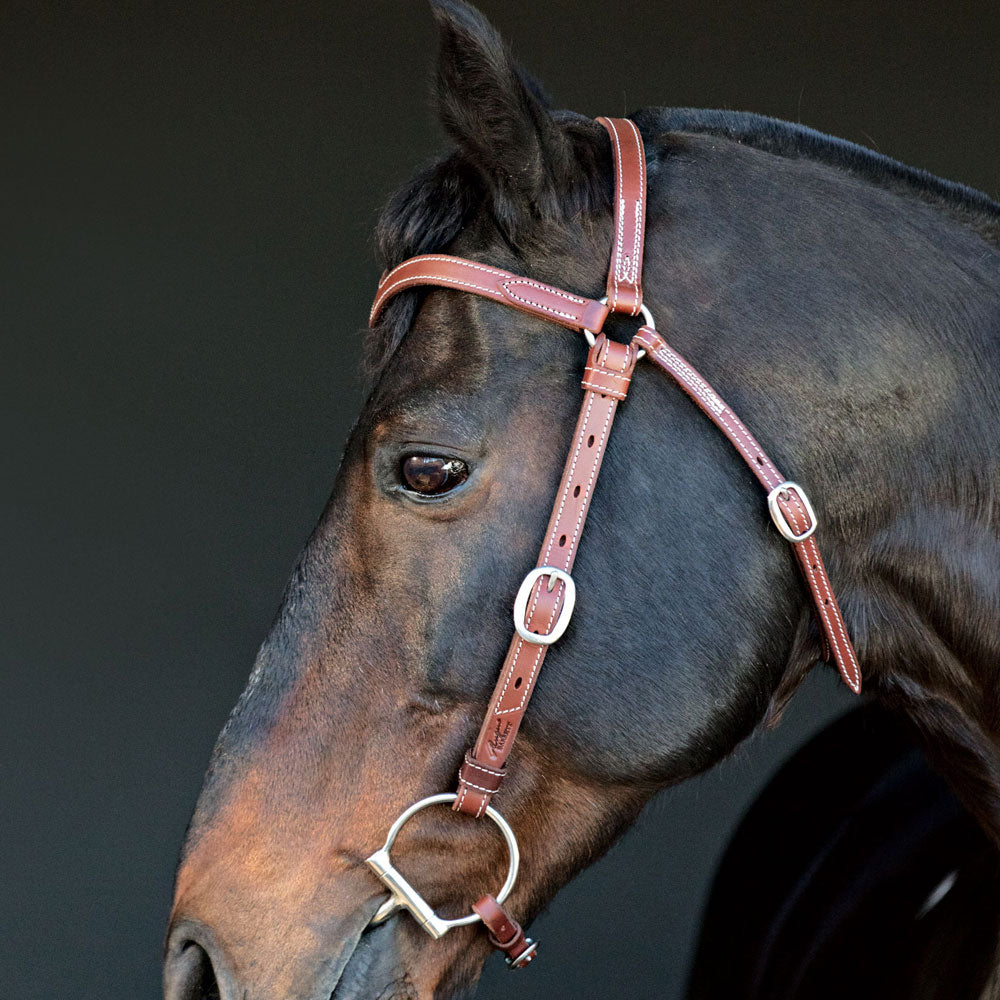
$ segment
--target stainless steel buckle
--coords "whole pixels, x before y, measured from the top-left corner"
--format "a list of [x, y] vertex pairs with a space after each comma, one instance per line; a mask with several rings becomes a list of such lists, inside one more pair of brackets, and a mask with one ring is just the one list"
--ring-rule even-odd
[[[644, 304], [640, 304], [640, 312], [646, 325], [655, 330], [656, 328], [655, 322], [651, 312]], [[594, 332], [583, 327], [582, 332], [589, 346], [593, 347], [596, 341], [596, 336]], [[645, 350], [640, 348], [637, 358], [638, 361], [646, 354]], [[601, 304], [608, 304], [608, 297], [605, 296], [598, 300]]]
[[535, 957], [539, 945], [531, 938], [526, 936], [525, 940], [528, 947], [519, 955], [517, 959], [505, 958], [504, 961], [510, 971], [527, 967]]
[[[391, 863], [389, 852], [401, 828], [416, 813], [432, 805], [456, 801], [457, 793], [441, 793], [424, 798], [407, 808], [391, 826], [383, 847], [367, 858], [366, 862], [390, 891], [391, 895], [377, 910], [369, 924], [374, 925], [381, 923], [399, 909], [408, 910], [421, 926], [432, 938], [437, 939], [453, 928], [473, 924], [482, 919], [474, 912], [465, 917], [450, 919], [440, 918], [419, 893]], [[507, 877], [496, 898], [499, 903], [503, 903], [514, 887], [519, 867], [519, 850], [513, 830], [502, 816], [491, 806], [486, 806], [485, 815], [495, 823], [503, 835], [509, 854], [509, 865]]]
[[[768, 493], [767, 502], [770, 515], [775, 525], [783, 537], [791, 543], [798, 543], [804, 541], [813, 535], [817, 526], [817, 518], [807, 495], [801, 486], [792, 481], [784, 481]], [[801, 501], [811, 525], [801, 534], [796, 534], [788, 523], [784, 513], [778, 503], [778, 498], [783, 494], [787, 494], [790, 490], [794, 490]], [[786, 495], [781, 498], [786, 499]]]
[[[527, 574], [520, 587], [514, 603], [513, 618], [516, 630], [523, 640], [538, 645], [551, 645], [560, 639], [567, 628], [575, 606], [576, 594], [575, 583], [570, 575], [561, 569], [550, 566], [541, 566], [534, 569]], [[526, 625], [526, 618], [528, 601], [535, 584], [543, 576], [550, 577], [547, 589], [550, 593], [554, 588], [557, 580], [563, 582], [565, 588], [562, 607], [558, 618], [549, 633], [541, 634], [529, 631]]]

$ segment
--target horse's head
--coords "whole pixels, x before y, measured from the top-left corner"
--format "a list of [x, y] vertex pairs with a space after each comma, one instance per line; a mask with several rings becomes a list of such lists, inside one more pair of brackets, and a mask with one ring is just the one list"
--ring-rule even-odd
[[[209, 998], [214, 975], [223, 1000], [452, 996], [474, 981], [489, 949], [483, 934], [464, 928], [433, 942], [405, 914], [365, 931], [386, 892], [364, 863], [403, 808], [423, 796], [451, 789], [462, 754], [475, 736], [510, 634], [512, 598], [537, 552], [577, 409], [586, 344], [578, 335], [463, 292], [438, 290], [397, 297], [368, 339], [374, 387], [350, 439], [328, 508], [294, 572], [280, 615], [214, 753], [178, 871], [166, 976], [168, 1000]], [[765, 529], [759, 500], [738, 459], [661, 376], [637, 377], [608, 452], [576, 570], [578, 611], [538, 687], [498, 806], [518, 833], [524, 865], [510, 908], [529, 919], [571, 875], [604, 852], [654, 790], [696, 773], [729, 752], [761, 719], [791, 658], [807, 663], [816, 651], [802, 592], [783, 542]], [[440, 1], [439, 104], [457, 151], [416, 179], [388, 208], [379, 232], [386, 265], [416, 253], [445, 250], [599, 297], [612, 238], [610, 145], [600, 125], [551, 110], [477, 14], [458, 3]], [[829, 358], [797, 355], [787, 334], [815, 304], [801, 298], [809, 268], [818, 274], [840, 251], [817, 237], [805, 259], [782, 241], [789, 228], [827, 235], [828, 222], [811, 214], [817, 188], [830, 181], [817, 169], [799, 193], [783, 182], [793, 166], [725, 140], [662, 133], [646, 124], [650, 192], [645, 281], [647, 303], [714, 370], [738, 363], [762, 425], [823, 383]], [[495, 830], [443, 810], [423, 813], [401, 833], [395, 857], [430, 901], [452, 916], [501, 882], [507, 859]], [[783, 420], [784, 446], [811, 462], [817, 446]], [[754, 302], [769, 337], [751, 338], [745, 323], [745, 302]], [[769, 270], [786, 267], [789, 286], [762, 298]]]

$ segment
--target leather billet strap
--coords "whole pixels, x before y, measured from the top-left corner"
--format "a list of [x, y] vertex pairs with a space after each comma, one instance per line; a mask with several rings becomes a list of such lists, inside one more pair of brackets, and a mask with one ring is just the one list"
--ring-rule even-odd
[[[476, 743], [460, 767], [458, 797], [452, 808], [480, 817], [503, 779], [505, 764], [529, 702], [549, 646], [543, 642], [566, 613], [567, 588], [573, 584], [548, 572], [535, 574], [533, 583], [527, 578], [524, 627], [528, 635], [539, 635], [539, 641], [527, 638], [519, 631], [515, 631]], [[552, 511], [536, 565], [568, 575], [573, 565], [618, 403], [625, 398], [639, 350], [599, 335], [589, 353], [582, 382], [584, 390], [583, 402]]]
[[651, 327], [642, 325], [631, 343], [642, 347], [651, 361], [672, 377], [733, 445], [773, 500], [792, 536], [802, 540], [790, 540], [815, 605], [826, 652], [831, 655], [843, 679], [856, 694], [861, 690], [860, 669], [839, 608], [812, 532], [815, 527], [815, 515], [799, 486], [787, 482], [743, 423], [700, 374]]
[[521, 926], [504, 908], [493, 895], [486, 895], [472, 905], [473, 911], [479, 915], [488, 932], [491, 944], [506, 955], [506, 963], [511, 969], [524, 968], [535, 958], [537, 946], [530, 937], [526, 936]]
[[595, 120], [604, 127], [611, 139], [615, 178], [614, 228], [611, 260], [607, 284], [607, 299], [611, 311], [638, 316], [642, 302], [641, 277], [645, 224], [646, 200], [646, 163], [643, 143], [638, 129], [631, 120], [599, 117]]

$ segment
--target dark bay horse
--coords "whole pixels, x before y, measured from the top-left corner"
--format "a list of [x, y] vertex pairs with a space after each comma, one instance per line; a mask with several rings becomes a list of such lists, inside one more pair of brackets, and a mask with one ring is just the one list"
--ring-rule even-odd
[[[401, 810], [420, 797], [451, 788], [463, 752], [476, 732], [509, 637], [511, 600], [535, 557], [575, 417], [585, 353], [580, 336], [459, 291], [401, 294], [367, 338], [371, 393], [354, 429], [329, 503], [292, 576], [281, 612], [216, 747], [182, 855], [167, 946], [167, 1000], [335, 1000], [461, 996], [474, 985], [489, 949], [484, 935], [466, 927], [433, 942], [405, 914], [365, 930], [386, 893], [364, 863]], [[646, 142], [649, 194], [644, 288], [660, 328], [746, 418], [773, 458], [812, 494], [829, 569], [861, 660], [867, 694], [913, 724], [941, 772], [990, 836], [1000, 842], [1000, 638], [1000, 207], [982, 195], [801, 127], [745, 114], [649, 108], [633, 116]], [[740, 458], [662, 374], [640, 369], [617, 423], [574, 574], [580, 596], [576, 616], [540, 681], [498, 806], [518, 833], [524, 864], [510, 907], [528, 921], [574, 873], [603, 853], [656, 791], [708, 768], [781, 709], [820, 653], [803, 586]], [[422, 173], [389, 204], [378, 229], [381, 261], [387, 268], [416, 253], [447, 250], [595, 297], [603, 287], [611, 238], [612, 177], [608, 137], [593, 120], [551, 109], [480, 15], [457, 0], [435, 0], [441, 36], [437, 101], [456, 151]], [[499, 837], [444, 810], [423, 814], [399, 836], [399, 864], [448, 916], [500, 882], [506, 862]]]

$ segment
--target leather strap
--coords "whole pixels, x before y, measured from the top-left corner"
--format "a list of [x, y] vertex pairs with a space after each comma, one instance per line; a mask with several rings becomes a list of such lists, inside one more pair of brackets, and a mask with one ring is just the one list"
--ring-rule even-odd
[[[801, 493], [801, 488], [787, 482], [746, 427], [703, 377], [652, 328], [643, 325], [633, 339], [633, 343], [645, 349], [651, 361], [673, 378], [734, 446], [756, 477], [773, 497], [793, 535], [803, 535], [815, 526], [806, 498]], [[861, 675], [855, 654], [814, 537], [810, 536], [802, 541], [793, 541], [792, 546], [815, 605], [827, 656], [831, 655], [842, 677], [855, 694], [861, 691]]]
[[397, 293], [414, 286], [432, 285], [471, 292], [572, 329], [586, 329], [596, 333], [600, 331], [609, 312], [609, 306], [598, 301], [531, 279], [473, 261], [445, 254], [427, 254], [408, 259], [381, 277], [368, 324], [374, 326], [387, 302]]
[[595, 120], [600, 123], [608, 133], [612, 143], [612, 152], [615, 171], [615, 219], [611, 259], [607, 285], [607, 297], [610, 310], [635, 316], [639, 314], [642, 302], [641, 273], [643, 261], [646, 197], [646, 165], [643, 141], [636, 125], [629, 119], [599, 117]]
[[537, 944], [527, 937], [519, 923], [514, 919], [492, 895], [487, 895], [473, 904], [472, 908], [481, 918], [488, 931], [491, 944], [506, 954], [506, 963], [511, 969], [524, 968], [535, 958], [537, 951]]
[[[584, 398], [564, 470], [536, 566], [554, 567], [569, 575], [571, 571], [618, 404], [625, 396], [638, 354], [637, 348], [609, 340], [601, 333], [590, 350], [583, 379]], [[535, 686], [548, 646], [531, 642], [515, 631], [475, 746], [466, 756], [459, 772], [458, 798], [452, 808], [480, 817], [502, 781], [506, 762]], [[566, 583], [549, 576], [541, 576], [530, 590], [525, 625], [529, 632], [546, 636], [561, 615], [566, 594]]]

